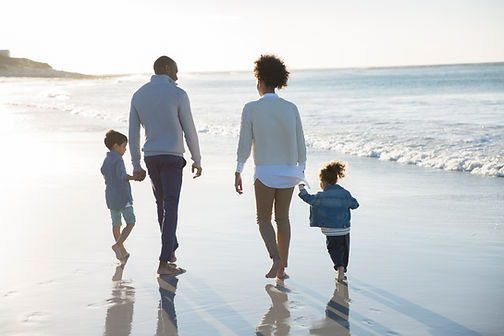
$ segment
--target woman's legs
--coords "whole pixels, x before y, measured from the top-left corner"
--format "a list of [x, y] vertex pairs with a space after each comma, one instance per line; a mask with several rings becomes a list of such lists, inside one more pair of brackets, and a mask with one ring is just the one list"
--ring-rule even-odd
[[291, 231], [289, 217], [289, 210], [294, 188], [287, 188], [283, 189], [276, 189], [275, 196], [275, 219], [277, 226], [277, 238], [279, 254], [283, 264], [277, 271], [277, 277], [282, 278], [285, 276], [284, 272], [284, 268], [287, 267], [288, 261], [288, 256], [290, 241]]
[[254, 184], [255, 188], [257, 223], [259, 227], [259, 230], [269, 254], [271, 259], [273, 260], [273, 264], [270, 270], [266, 275], [266, 277], [271, 278], [275, 277], [278, 269], [282, 264], [282, 263], [278, 249], [274, 230], [271, 222], [272, 210], [275, 197], [275, 189], [266, 186], [257, 179]]
[[[254, 184], [255, 188], [257, 219], [260, 232], [269, 254], [273, 262], [272, 269], [268, 272], [267, 277], [284, 276], [284, 269], [287, 265], [288, 254], [290, 239], [289, 208], [292, 196], [293, 188], [279, 189], [271, 188], [264, 185], [260, 180], [256, 180]], [[277, 232], [276, 234], [271, 222], [273, 206], [275, 204], [275, 219], [277, 226]]]

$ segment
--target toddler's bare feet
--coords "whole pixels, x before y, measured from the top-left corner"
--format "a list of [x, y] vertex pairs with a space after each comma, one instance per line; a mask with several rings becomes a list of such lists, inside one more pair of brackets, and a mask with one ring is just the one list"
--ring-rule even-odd
[[277, 276], [277, 272], [282, 263], [281, 257], [277, 259], [273, 259], [273, 263], [271, 268], [269, 272], [264, 276], [267, 278], [274, 278]]
[[344, 280], [345, 280], [346, 277], [344, 275], [344, 268], [345, 267], [341, 266], [339, 267], [338, 268], [338, 274], [337, 281], [340, 282]]
[[186, 271], [183, 269], [179, 268], [167, 263], [159, 265], [157, 272], [158, 274], [163, 275], [161, 274], [170, 275], [175, 275], [184, 273]]
[[123, 261], [123, 257], [124, 258], [122, 253], [121, 248], [119, 245], [115, 244], [113, 246], [112, 244], [112, 249], [115, 253], [116, 257], [119, 261]]

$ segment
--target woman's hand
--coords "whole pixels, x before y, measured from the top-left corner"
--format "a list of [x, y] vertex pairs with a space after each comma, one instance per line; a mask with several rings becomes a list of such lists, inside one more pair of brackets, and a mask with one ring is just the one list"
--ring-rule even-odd
[[242, 194], [243, 192], [242, 183], [241, 174], [237, 172], [235, 174], [235, 189], [238, 194]]

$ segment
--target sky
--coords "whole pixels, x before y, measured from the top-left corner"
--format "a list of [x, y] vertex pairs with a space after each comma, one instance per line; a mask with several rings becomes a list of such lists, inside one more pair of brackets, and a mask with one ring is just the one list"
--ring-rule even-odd
[[310, 0], [187, 0], [183, 1], [155, 0], [17, 0], [3, 3], [0, 15], [0, 49], [10, 49], [12, 57], [23, 57], [48, 63], [56, 69], [91, 74], [151, 73], [154, 59], [162, 55], [170, 56], [176, 61], [181, 72], [204, 71], [228, 71], [251, 70], [255, 59], [262, 54], [273, 53], [283, 58], [290, 69], [311, 69], [491, 62], [504, 61], [504, 1], [496, 0]]

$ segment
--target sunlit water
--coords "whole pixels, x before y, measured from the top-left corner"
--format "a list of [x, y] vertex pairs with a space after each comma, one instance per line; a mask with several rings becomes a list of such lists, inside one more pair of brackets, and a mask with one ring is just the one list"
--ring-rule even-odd
[[[296, 103], [302, 116], [308, 146], [314, 149], [327, 149], [342, 153], [434, 168], [500, 177], [504, 177], [504, 63], [493, 64], [375, 69], [293, 71], [288, 88], [279, 94]], [[9, 97], [10, 104], [46, 109], [54, 109], [91, 117], [127, 122], [131, 94], [150, 78], [146, 75], [133, 75], [128, 77], [91, 81], [58, 81], [27, 84], [27, 90], [41, 92], [28, 98]], [[225, 136], [234, 136], [238, 134], [241, 110], [246, 102], [257, 98], [253, 73], [197, 73], [180, 75], [179, 85], [188, 92], [199, 132]]]

